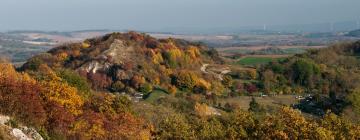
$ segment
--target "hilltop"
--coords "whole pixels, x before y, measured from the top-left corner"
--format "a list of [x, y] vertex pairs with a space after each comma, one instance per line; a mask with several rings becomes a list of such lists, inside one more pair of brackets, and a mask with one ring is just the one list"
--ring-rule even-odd
[[[208, 92], [211, 84], [205, 81], [220, 81], [213, 76], [204, 76], [200, 70], [203, 64], [219, 64], [223, 62], [215, 50], [209, 48], [199, 43], [192, 43], [184, 40], [168, 38], [169, 39], [157, 39], [145, 34], [133, 32], [128, 33], [113, 33], [100, 37], [86, 40], [79, 43], [73, 43], [62, 45], [42, 54], [35, 56], [22, 66], [22, 70], [34, 70], [38, 69], [40, 65], [45, 64], [53, 69], [69, 69], [77, 71], [80, 75], [88, 78], [94, 90], [105, 90], [113, 92], [121, 92], [134, 93], [134, 91], [142, 91], [146, 93], [151, 92], [152, 87], [158, 87], [164, 89], [169, 92], [175, 92], [177, 88], [187, 89], [191, 91], [196, 87], [204, 90], [203, 92]], [[178, 79], [184, 76], [190, 76], [191, 80], [195, 80], [193, 84], [189, 85], [185, 85]]]

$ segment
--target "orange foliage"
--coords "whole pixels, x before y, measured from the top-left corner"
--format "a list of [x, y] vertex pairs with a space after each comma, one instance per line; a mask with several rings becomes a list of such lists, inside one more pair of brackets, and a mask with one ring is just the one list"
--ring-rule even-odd
[[41, 88], [36, 81], [31, 78], [26, 74], [21, 74], [16, 72], [13, 66], [9, 64], [0, 64], [0, 112], [9, 115], [14, 116], [18, 119], [25, 122], [35, 126], [41, 126], [46, 120], [46, 116], [45, 112], [44, 107], [41, 103], [41, 99], [38, 94], [41, 90]]
[[153, 63], [156, 64], [160, 64], [164, 62], [164, 60], [161, 53], [160, 52], [156, 53], [152, 51], [153, 52], [152, 59]]
[[189, 47], [186, 51], [186, 52], [191, 58], [195, 60], [196, 59], [201, 55], [199, 49], [196, 47], [193, 46]]
[[211, 84], [206, 81], [203, 79], [199, 79], [197, 82], [197, 86], [201, 87], [207, 90], [209, 90], [211, 88]]
[[68, 56], [69, 55], [65, 52], [64, 52], [57, 54], [57, 56], [58, 60], [62, 61], [66, 59]]
[[41, 95], [47, 103], [48, 102], [53, 102], [62, 106], [66, 108], [71, 113], [75, 115], [81, 114], [81, 110], [79, 110], [83, 104], [84, 102], [80, 95], [76, 92], [78, 92], [76, 88], [70, 86], [66, 83], [63, 83], [59, 81], [51, 80], [53, 81], [48, 81], [40, 83], [43, 85], [44, 89]]
[[131, 80], [131, 85], [136, 88], [137, 88], [141, 87], [139, 86], [145, 83], [146, 81], [144, 77], [139, 75], [134, 75]]
[[129, 105], [128, 103], [117, 96], [109, 94], [98, 94], [93, 97], [91, 101], [87, 103], [87, 109], [74, 124], [71, 131], [73, 135], [79, 137], [83, 139], [126, 139], [130, 138], [139, 139], [145, 137], [149, 140], [149, 132], [141, 119], [139, 119], [126, 111], [124, 107], [128, 107]]

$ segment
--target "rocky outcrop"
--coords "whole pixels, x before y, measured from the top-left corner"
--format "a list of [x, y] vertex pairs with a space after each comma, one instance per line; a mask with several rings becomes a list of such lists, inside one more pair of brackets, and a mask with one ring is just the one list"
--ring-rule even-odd
[[17, 128], [13, 128], [9, 123], [9, 121], [12, 119], [8, 116], [0, 115], [0, 129], [1, 127], [0, 139], [5, 139], [24, 140], [43, 140], [42, 136], [34, 129], [33, 128], [29, 128], [25, 126], [18, 126]]

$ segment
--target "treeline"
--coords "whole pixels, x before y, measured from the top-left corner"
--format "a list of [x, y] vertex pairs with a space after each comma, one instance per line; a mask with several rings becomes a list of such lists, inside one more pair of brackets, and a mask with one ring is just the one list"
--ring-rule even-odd
[[355, 110], [358, 110], [358, 100], [360, 96], [358, 93], [360, 84], [359, 68], [360, 64], [359, 58], [360, 48], [360, 42], [359, 42], [347, 43], [341, 43], [333, 45], [327, 48], [310, 50], [306, 53], [296, 55], [280, 62], [274, 62], [261, 68], [259, 72], [261, 81], [259, 85], [265, 93], [286, 94], [312, 94], [318, 102], [318, 106], [324, 110], [331, 110], [339, 114], [351, 103]]
[[323, 120], [307, 119], [299, 112], [287, 107], [282, 107], [275, 114], [269, 115], [265, 115], [261, 109], [256, 109], [258, 105], [251, 105], [254, 107], [249, 112], [236, 109], [223, 112], [219, 115], [212, 115], [210, 107], [200, 102], [207, 100], [195, 94], [187, 96], [183, 98], [176, 98], [171, 96], [158, 101], [158, 104], [151, 107], [138, 106], [134, 107], [127, 97], [104, 93], [95, 93], [89, 89], [90, 86], [86, 84], [86, 79], [69, 70], [61, 70], [55, 71], [45, 65], [41, 65], [37, 71], [17, 72], [11, 64], [0, 63], [0, 113], [11, 116], [18, 122], [36, 128], [45, 139], [297, 139], [301, 138], [314, 139], [359, 139], [360, 133], [360, 127], [330, 113], [324, 116]]
[[349, 121], [339, 116], [329, 112], [321, 118], [314, 118], [306, 117], [299, 111], [285, 106], [272, 109], [271, 113], [265, 109], [254, 100], [250, 105], [249, 111], [237, 109], [231, 109], [225, 112], [221, 110], [221, 115], [212, 113], [213, 109], [207, 105], [208, 100], [202, 99], [195, 95], [183, 98], [166, 97], [160, 100], [153, 106], [149, 108], [142, 106], [138, 106], [135, 110], [149, 122], [154, 125], [152, 136], [153, 139], [279, 139], [283, 140], [290, 139], [317, 139], [321, 140], [342, 139], [359, 139], [360, 130], [360, 126]]

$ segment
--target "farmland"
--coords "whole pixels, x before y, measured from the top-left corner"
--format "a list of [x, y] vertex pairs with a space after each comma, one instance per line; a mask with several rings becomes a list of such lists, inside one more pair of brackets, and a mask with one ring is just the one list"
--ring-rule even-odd
[[245, 65], [258, 65], [265, 64], [269, 63], [273, 61], [280, 61], [286, 59], [283, 57], [271, 57], [273, 56], [263, 57], [250, 56], [248, 57], [242, 58], [237, 61], [236, 64]]

